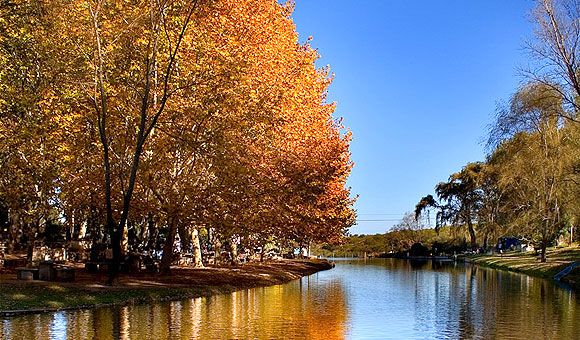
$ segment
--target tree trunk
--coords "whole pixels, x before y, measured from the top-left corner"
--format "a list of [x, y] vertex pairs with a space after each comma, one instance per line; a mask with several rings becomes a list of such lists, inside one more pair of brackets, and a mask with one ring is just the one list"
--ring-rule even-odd
[[27, 255], [27, 265], [28, 267], [32, 267], [33, 263], [33, 257], [35, 238], [35, 228], [31, 225], [27, 224], [28, 230], [28, 234]]
[[549, 223], [550, 222], [546, 221], [542, 223], [542, 232], [541, 237], [542, 235], [541, 242], [541, 255], [540, 259], [542, 263], [546, 263], [546, 251], [549, 240], [548, 241], [549, 235], [548, 231], [549, 229]]
[[192, 243], [193, 253], [194, 267], [199, 268], [205, 267], [204, 266], [202, 260], [201, 245], [200, 247], [199, 230], [196, 228], [192, 228]]
[[188, 253], [191, 249], [191, 236], [192, 230], [184, 225], [181, 225], [177, 228], [180, 239], [181, 248], [182, 252]]
[[170, 268], [173, 258], [173, 249], [175, 238], [177, 233], [177, 229], [173, 220], [174, 219], [168, 219], [168, 232], [167, 237], [164, 244], [162, 258], [160, 264], [160, 272], [166, 274], [170, 272]]
[[484, 251], [486, 251], [488, 247], [488, 233], [486, 233], [484, 237], [483, 243], [483, 247]]
[[541, 262], [544, 263], [546, 262], [546, 254], [547, 242], [544, 240], [542, 240], [541, 249]]
[[213, 242], [214, 250], [214, 264], [218, 265], [221, 261], [221, 247], [222, 245], [218, 237], [214, 236], [216, 235], [214, 234]]
[[86, 222], [88, 226], [91, 238], [91, 247], [89, 253], [89, 260], [94, 262], [98, 260], [98, 248], [100, 237], [100, 232], [97, 220], [97, 216], [96, 207], [91, 206], [89, 214]]
[[263, 262], [264, 260], [264, 256], [266, 251], [265, 247], [266, 249], [266, 244], [264, 243], [265, 244], [261, 244], [260, 251], [260, 262]]
[[128, 224], [126, 228], [123, 228], [123, 231], [121, 241], [121, 253], [123, 254], [127, 254], [129, 250], [129, 229], [132, 227], [130, 223], [128, 221], [127, 225]]
[[150, 252], [152, 252], [155, 248], [156, 243], [158, 235], [157, 234], [157, 230], [156, 226], [155, 221], [151, 212], [148, 216], [147, 229], [148, 229], [147, 236], [148, 236], [146, 249]]
[[113, 222], [113, 225], [109, 227], [110, 231], [111, 242], [112, 254], [112, 260], [110, 264], [109, 271], [109, 277], [107, 283], [112, 286], [117, 280], [119, 274], [121, 262], [121, 242], [119, 233], [117, 231], [118, 226]]
[[476, 250], [477, 249], [476, 234], [473, 225], [473, 223], [468, 219], [467, 225], [468, 223], [468, 229], [470, 236], [470, 242], [472, 250]]
[[6, 250], [6, 254], [12, 254], [15, 250], [18, 243], [18, 235], [17, 231], [18, 229], [14, 220], [13, 219], [10, 223], [9, 228], [9, 237], [7, 246]]
[[229, 243], [231, 255], [231, 264], [233, 265], [237, 265], [239, 264], [237, 248], [237, 242], [235, 241], [235, 237], [231, 237]]

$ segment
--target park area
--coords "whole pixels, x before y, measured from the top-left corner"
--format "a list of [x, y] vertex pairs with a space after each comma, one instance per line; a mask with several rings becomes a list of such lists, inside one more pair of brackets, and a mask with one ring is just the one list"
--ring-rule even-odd
[[227, 293], [238, 290], [284, 283], [323, 270], [330, 269], [333, 265], [325, 260], [308, 259], [310, 260], [283, 260], [249, 263], [237, 266], [215, 266], [204, 268], [193, 268], [181, 267], [173, 268], [171, 275], [155, 274], [144, 272], [128, 274], [121, 273], [115, 286], [106, 285], [107, 273], [90, 273], [79, 263], [68, 266], [75, 269], [75, 282], [32, 280], [17, 280], [15, 269], [0, 268], [0, 315], [8, 316], [68, 309], [75, 309], [124, 304], [142, 303], [189, 298]]
[[[480, 255], [472, 256], [466, 260], [482, 266], [498, 269], [518, 272], [533, 276], [540, 277], [552, 280], [560, 273], [568, 267], [580, 262], [580, 249], [576, 244], [568, 247], [554, 247], [547, 250], [546, 262], [541, 262], [538, 255], [534, 252], [516, 252], [498, 253], [491, 255]], [[574, 267], [561, 278], [561, 281], [573, 287], [578, 290], [580, 289], [580, 267]]]

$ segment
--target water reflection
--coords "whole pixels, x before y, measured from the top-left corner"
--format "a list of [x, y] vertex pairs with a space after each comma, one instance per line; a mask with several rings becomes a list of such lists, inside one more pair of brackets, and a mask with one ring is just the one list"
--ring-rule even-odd
[[281, 338], [320, 339], [365, 338], [388, 339], [414, 338], [519, 339], [543, 338], [548, 339], [575, 339], [580, 333], [580, 305], [573, 292], [559, 288], [547, 281], [511, 273], [449, 263], [435, 263], [431, 262], [411, 263], [400, 260], [372, 260], [340, 261], [334, 270], [320, 273], [284, 285], [240, 291], [231, 294], [149, 305], [130, 306], [29, 316], [0, 320], [0, 339], [212, 339], [277, 339]]
[[[375, 259], [374, 267], [383, 266], [384, 270], [361, 271], [358, 261], [345, 261], [338, 269], [356, 273], [357, 280], [347, 280], [349, 303], [354, 307], [349, 309], [351, 324], [348, 338], [399, 338], [526, 339], [579, 339], [580, 323], [579, 304], [573, 292], [559, 288], [547, 281], [518, 274], [451, 263], [410, 263], [405, 261], [388, 259], [381, 262]], [[369, 297], [376, 296], [376, 302]]]

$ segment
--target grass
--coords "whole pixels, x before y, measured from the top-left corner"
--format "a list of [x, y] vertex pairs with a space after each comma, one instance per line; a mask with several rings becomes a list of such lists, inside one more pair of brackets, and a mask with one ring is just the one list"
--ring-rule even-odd
[[23, 311], [45, 311], [82, 308], [103, 306], [107, 305], [141, 303], [210, 295], [212, 293], [221, 293], [232, 292], [228, 287], [216, 287], [172, 288], [141, 288], [100, 291], [83, 289], [75, 286], [71, 287], [64, 287], [58, 284], [54, 284], [42, 286], [31, 284], [33, 285], [2, 285], [0, 296], [0, 310], [5, 314], [19, 314]]
[[[580, 261], [580, 249], [577, 245], [570, 247], [558, 247], [547, 249], [547, 261], [543, 263], [539, 261], [539, 256], [532, 252], [521, 253], [517, 252], [509, 252], [504, 254], [484, 255], [476, 255], [469, 257], [469, 261], [487, 267], [523, 273], [532, 276], [553, 279], [554, 276], [574, 261]], [[580, 268], [577, 267], [568, 275], [561, 280], [568, 283], [577, 290], [580, 290]]]

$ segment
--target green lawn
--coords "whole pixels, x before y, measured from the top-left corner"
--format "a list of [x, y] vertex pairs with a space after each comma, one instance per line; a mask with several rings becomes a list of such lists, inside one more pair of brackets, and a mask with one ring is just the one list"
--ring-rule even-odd
[[114, 304], [133, 303], [138, 303], [186, 298], [207, 295], [213, 292], [227, 292], [229, 287], [211, 287], [173, 288], [138, 288], [134, 289], [104, 290], [81, 289], [77, 287], [68, 287], [58, 284], [47, 284], [41, 286], [37, 284], [21, 284], [17, 285], [2, 285], [0, 292], [0, 311], [23, 310], [50, 310], [67, 308], [91, 307]]
[[[524, 273], [533, 276], [551, 279], [559, 272], [571, 263], [575, 261], [580, 261], [580, 247], [574, 245], [573, 247], [553, 248], [547, 250], [547, 261], [544, 263], [540, 262], [539, 256], [532, 252], [523, 253], [515, 252], [509, 252], [504, 254], [484, 255], [476, 255], [469, 258], [471, 262], [488, 267], [507, 270]], [[580, 268], [576, 268], [567, 276], [562, 280], [580, 289]]]

